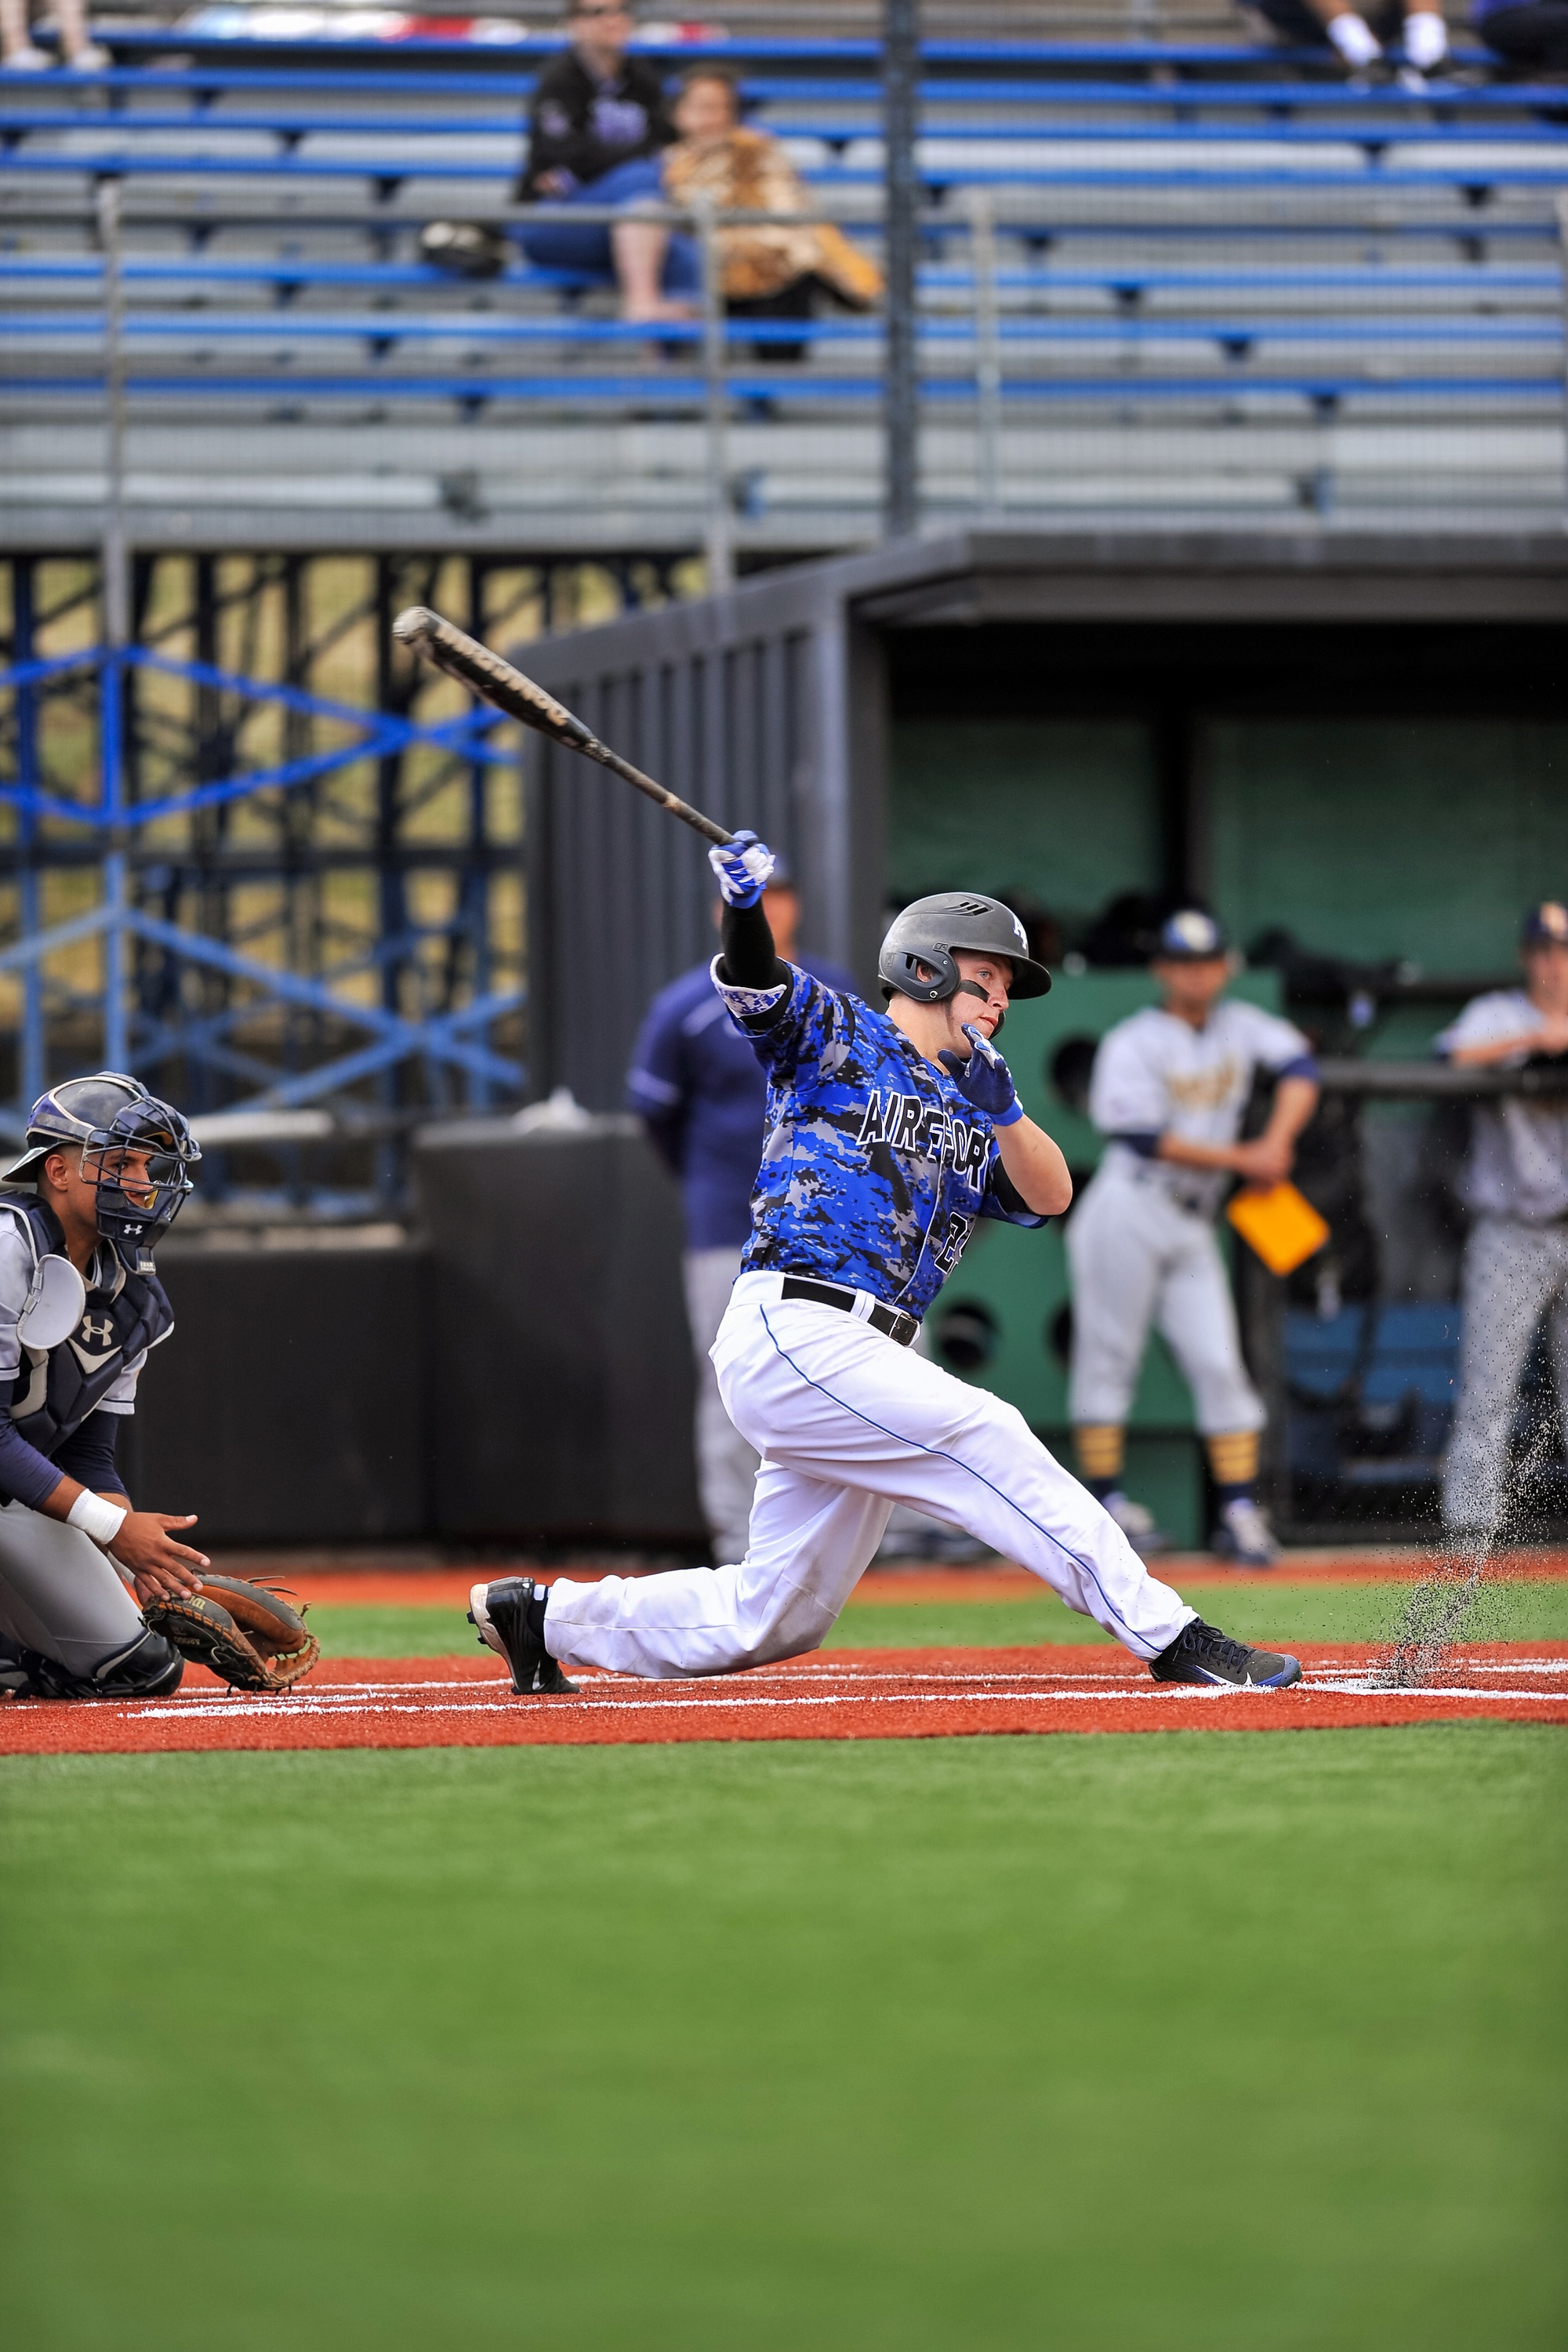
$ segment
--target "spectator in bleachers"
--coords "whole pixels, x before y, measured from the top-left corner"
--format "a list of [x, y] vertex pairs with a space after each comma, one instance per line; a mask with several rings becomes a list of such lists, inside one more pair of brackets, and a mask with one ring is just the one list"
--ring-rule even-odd
[[[1451, 1531], [1490, 1537], [1505, 1520], [1510, 1444], [1519, 1381], [1542, 1316], [1549, 1317], [1559, 1411], [1568, 1435], [1568, 1093], [1544, 1097], [1508, 1097], [1477, 1108], [1463, 1192], [1474, 1219], [1464, 1258], [1459, 1399], [1445, 1471], [1444, 1517]], [[1526, 985], [1478, 996], [1436, 1041], [1437, 1052], [1457, 1066], [1517, 1068], [1539, 1059], [1568, 1056], [1568, 906], [1551, 900], [1531, 908], [1524, 921], [1520, 951]]]
[[1470, 17], [1483, 42], [1510, 66], [1529, 74], [1568, 75], [1568, 0], [1475, 0]]
[[[687, 70], [673, 116], [679, 140], [663, 156], [663, 184], [668, 201], [682, 205], [703, 199], [719, 211], [809, 212], [808, 194], [777, 138], [742, 125], [736, 82], [721, 67], [697, 65]], [[727, 226], [717, 233], [724, 304], [729, 316], [741, 319], [807, 320], [820, 292], [855, 311], [871, 309], [883, 292], [880, 272], [833, 224], [804, 220], [799, 224]], [[804, 340], [764, 343], [755, 350], [758, 359], [795, 361], [805, 355]]]
[[[109, 51], [90, 40], [83, 0], [57, 0], [53, 13], [58, 34], [61, 59], [68, 69], [87, 72], [107, 68], [113, 62]], [[0, 0], [0, 67], [8, 71], [35, 71], [47, 69], [55, 60], [32, 41], [28, 19], [28, 0]]]
[[[1279, 42], [1292, 47], [1331, 47], [1352, 72], [1361, 72], [1382, 60], [1386, 47], [1401, 46], [1405, 64], [1423, 74], [1435, 70], [1448, 58], [1448, 38], [1444, 16], [1428, 0], [1377, 0], [1362, 14], [1344, 0], [1246, 0], [1247, 6], [1264, 18]], [[1551, 0], [1567, 15], [1568, 0]]]
[[541, 71], [529, 119], [529, 160], [516, 191], [519, 202], [626, 207], [624, 222], [542, 223], [521, 232], [521, 250], [538, 266], [569, 270], [620, 286], [623, 314], [631, 320], [691, 318], [700, 289], [698, 258], [693, 242], [636, 213], [661, 199], [660, 152], [676, 139], [658, 72], [649, 61], [626, 56], [635, 21], [622, 0], [569, 0], [565, 26], [571, 47]]

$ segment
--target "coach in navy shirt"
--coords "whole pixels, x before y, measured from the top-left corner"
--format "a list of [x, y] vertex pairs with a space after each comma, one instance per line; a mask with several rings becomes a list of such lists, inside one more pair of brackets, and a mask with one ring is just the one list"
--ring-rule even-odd
[[[750, 1202], [761, 1160], [766, 1086], [755, 1054], [727, 1017], [705, 961], [682, 975], [654, 998], [639, 1035], [627, 1081], [629, 1105], [639, 1114], [657, 1150], [680, 1181], [686, 1210], [685, 1290], [698, 1375], [696, 1440], [700, 1490], [718, 1566], [740, 1563], [745, 1554], [757, 1456], [731, 1423], [722, 1405], [709, 1356], [751, 1233]], [[764, 896], [776, 952], [832, 989], [854, 989], [848, 972], [796, 950], [799, 898], [781, 859]]]

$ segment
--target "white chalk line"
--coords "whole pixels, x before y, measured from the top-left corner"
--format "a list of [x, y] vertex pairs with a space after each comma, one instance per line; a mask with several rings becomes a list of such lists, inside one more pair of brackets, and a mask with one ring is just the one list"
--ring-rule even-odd
[[[948, 1687], [936, 1691], [867, 1691], [766, 1695], [724, 1691], [686, 1695], [679, 1685], [643, 1698], [585, 1696], [591, 1714], [808, 1710], [854, 1706], [862, 1707], [1114, 1704], [1140, 1706], [1173, 1700], [1202, 1706], [1241, 1696], [1274, 1696], [1273, 1693], [1219, 1685], [1152, 1685], [1138, 1686], [1058, 1677], [1058, 1686]], [[311, 1694], [297, 1692], [281, 1703], [274, 1697], [210, 1698], [205, 1695], [126, 1709], [130, 1720], [233, 1722], [298, 1717], [421, 1717], [425, 1719], [512, 1716], [521, 1707], [535, 1717], [561, 1710], [561, 1698], [523, 1698], [513, 1695], [471, 1696], [472, 1686], [452, 1682], [328, 1687]], [[1367, 1696], [1396, 1702], [1509, 1699], [1524, 1703], [1554, 1704], [1568, 1693], [1531, 1690], [1501, 1691], [1468, 1685], [1390, 1688], [1368, 1678], [1304, 1677], [1293, 1689], [1298, 1696]], [[409, 1694], [417, 1691], [465, 1696], [414, 1700]], [[1542, 1671], [1552, 1671], [1563, 1662], [1532, 1662]]]

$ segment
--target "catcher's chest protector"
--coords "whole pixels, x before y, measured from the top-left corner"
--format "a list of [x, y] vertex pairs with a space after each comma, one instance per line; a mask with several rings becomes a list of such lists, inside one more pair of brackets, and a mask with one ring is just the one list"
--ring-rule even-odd
[[[113, 1268], [108, 1287], [89, 1287], [82, 1320], [69, 1337], [47, 1352], [25, 1345], [9, 1409], [12, 1421], [26, 1442], [47, 1458], [83, 1423], [129, 1363], [169, 1333], [174, 1322], [173, 1309], [156, 1275], [128, 1275], [111, 1250], [100, 1249], [94, 1270], [107, 1258]], [[62, 1254], [63, 1234], [50, 1213], [40, 1202], [0, 1201], [0, 1212], [24, 1226], [35, 1263], [46, 1254]]]

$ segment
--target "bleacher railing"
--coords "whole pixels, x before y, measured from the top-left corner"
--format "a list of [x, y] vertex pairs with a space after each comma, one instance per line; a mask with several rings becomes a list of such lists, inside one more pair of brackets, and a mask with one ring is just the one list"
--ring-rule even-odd
[[[1560, 520], [1563, 497], [1561, 226], [1568, 140], [1552, 89], [1458, 82], [1360, 90], [1239, 47], [927, 44], [920, 96], [917, 344], [921, 510], [928, 524], [1006, 511], [1030, 522], [1246, 517], [1525, 526]], [[290, 469], [309, 476], [313, 426], [366, 398], [384, 408], [384, 438], [426, 419], [471, 424], [482, 493], [505, 427], [533, 437], [542, 463], [494, 478], [523, 530], [590, 534], [611, 485], [629, 526], [658, 544], [700, 542], [721, 579], [740, 552], [859, 544], [879, 530], [886, 320], [830, 316], [793, 323], [714, 317], [713, 238], [742, 215], [680, 221], [702, 242], [710, 292], [700, 319], [659, 329], [587, 313], [551, 274], [513, 268], [487, 291], [455, 288], [407, 258], [419, 223], [450, 207], [519, 233], [555, 214], [503, 201], [518, 157], [526, 72], [434, 71], [400, 49], [395, 70], [217, 62], [196, 43], [197, 65], [82, 76], [77, 95], [0, 87], [0, 186], [39, 220], [27, 249], [0, 257], [9, 406], [87, 415], [119, 365], [130, 419], [243, 415], [275, 505]], [[819, 212], [879, 251], [884, 162], [874, 45], [735, 43], [709, 53], [740, 66], [759, 121], [789, 143]], [[121, 181], [129, 233], [121, 352], [111, 362], [80, 232], [80, 198], [108, 177]]]

